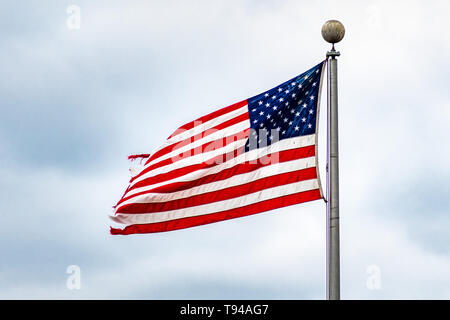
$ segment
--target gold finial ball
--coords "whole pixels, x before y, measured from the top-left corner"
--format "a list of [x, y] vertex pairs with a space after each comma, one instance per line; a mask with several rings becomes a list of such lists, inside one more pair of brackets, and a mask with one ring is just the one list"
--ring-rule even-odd
[[338, 42], [342, 40], [345, 34], [345, 29], [342, 23], [336, 20], [329, 20], [323, 25], [322, 30], [322, 36], [325, 40], [326, 41], [333, 44]]

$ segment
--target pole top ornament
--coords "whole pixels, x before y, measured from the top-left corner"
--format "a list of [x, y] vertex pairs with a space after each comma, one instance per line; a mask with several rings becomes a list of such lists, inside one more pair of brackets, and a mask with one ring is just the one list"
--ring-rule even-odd
[[343, 38], [345, 34], [345, 29], [342, 23], [336, 20], [328, 20], [323, 26], [321, 31], [323, 39], [326, 41], [333, 44], [340, 42]]

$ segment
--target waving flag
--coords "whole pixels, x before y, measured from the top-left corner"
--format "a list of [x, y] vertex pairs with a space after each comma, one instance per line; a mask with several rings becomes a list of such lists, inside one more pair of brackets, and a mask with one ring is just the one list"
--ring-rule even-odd
[[130, 234], [169, 231], [241, 217], [295, 204], [323, 198], [317, 167], [317, 134], [319, 106], [324, 61], [300, 75], [268, 91], [214, 112], [184, 125], [175, 131], [164, 143], [151, 154], [134, 155], [129, 157], [145, 159], [145, 163], [133, 176], [123, 196], [115, 207], [115, 214], [111, 217], [114, 222], [127, 225], [122, 229], [111, 228], [111, 234]]

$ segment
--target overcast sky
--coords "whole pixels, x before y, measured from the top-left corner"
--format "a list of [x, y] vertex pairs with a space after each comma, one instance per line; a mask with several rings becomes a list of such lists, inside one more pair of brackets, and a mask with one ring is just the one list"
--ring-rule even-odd
[[[181, 124], [210, 112], [265, 91], [301, 73], [323, 60], [329, 47], [319, 34], [324, 21], [338, 18], [346, 27], [345, 39], [339, 44], [339, 97], [341, 241], [341, 293], [343, 299], [450, 299], [450, 115], [448, 14], [450, 5], [447, 1], [127, 1], [2, 1], [0, 16], [0, 218], [0, 298], [144, 299], [323, 299], [325, 295], [325, 202], [316, 201], [234, 220], [168, 233], [112, 237], [109, 232], [111, 208], [123, 193], [129, 179], [127, 155], [152, 151]], [[319, 131], [321, 176], [324, 182], [326, 96], [324, 90]], [[81, 288], [71, 290], [66, 286], [68, 265], [80, 266]], [[75, 10], [80, 9], [80, 29], [73, 28]]]

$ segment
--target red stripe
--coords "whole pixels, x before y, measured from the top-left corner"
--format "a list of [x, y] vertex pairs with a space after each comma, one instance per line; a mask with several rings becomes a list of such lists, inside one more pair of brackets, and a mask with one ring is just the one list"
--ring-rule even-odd
[[173, 220], [158, 223], [129, 225], [123, 229], [110, 228], [111, 235], [121, 235], [136, 234], [161, 232], [187, 228], [236, 218], [255, 214], [295, 204], [321, 199], [320, 190], [318, 189], [308, 191], [289, 195], [256, 203], [242, 207], [211, 214]]
[[[190, 144], [207, 136], [225, 128], [234, 125], [238, 123], [249, 119], [249, 114], [247, 112], [229, 120], [219, 124], [214, 127], [190, 137], [170, 145], [156, 152], [146, 161], [145, 165], [158, 158], [165, 154], [169, 153], [180, 148]], [[250, 128], [250, 123], [249, 126]]]
[[[270, 154], [259, 159], [255, 163], [245, 162], [223, 170], [217, 173], [204, 176], [196, 180], [184, 182], [176, 182], [168, 184], [155, 188], [137, 193], [123, 198], [118, 202], [117, 206], [121, 203], [134, 197], [148, 193], [168, 193], [185, 190], [200, 185], [223, 180], [227, 179], [235, 175], [237, 175], [250, 172], [269, 165], [273, 164], [270, 160], [275, 154]], [[315, 145], [308, 146], [294, 149], [281, 151], [277, 153], [279, 163], [304, 158], [315, 156]]]
[[132, 160], [140, 158], [140, 159], [144, 159], [149, 157], [151, 155], [149, 154], [137, 154], [135, 155], [130, 155], [128, 156], [128, 160]]
[[210, 151], [224, 147], [231, 143], [239, 140], [248, 138], [248, 135], [251, 129], [246, 129], [246, 130], [230, 136], [223, 138], [217, 139], [213, 141], [209, 142], [197, 147], [178, 154], [172, 157], [161, 161], [151, 165], [143, 170], [136, 176], [132, 178], [131, 182], [148, 172], [157, 168], [165, 166], [187, 158], [191, 156], [200, 154], [204, 152], [205, 150]]
[[238, 109], [246, 105], [247, 105], [247, 99], [242, 101], [234, 104], [223, 108], [195, 120], [188, 123], [182, 126], [175, 131], [168, 139], [169, 139], [185, 131], [193, 128], [198, 124], [202, 124], [208, 121]]
[[175, 169], [171, 171], [146, 178], [136, 183], [128, 189], [130, 190], [166, 181], [203, 169], [211, 168], [217, 165], [225, 162], [241, 154], [245, 147], [241, 147], [227, 153], [216, 156], [204, 162], [197, 164], [190, 165]]
[[317, 178], [316, 171], [316, 167], [290, 172], [288, 172], [251, 181], [244, 184], [206, 193], [195, 195], [185, 198], [163, 202], [145, 203], [131, 203], [117, 209], [116, 213], [138, 214], [145, 213], [159, 212], [182, 209], [230, 199], [242, 196], [270, 188], [301, 181]]

